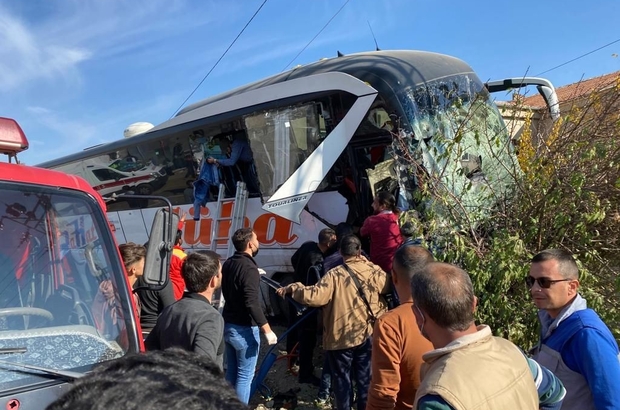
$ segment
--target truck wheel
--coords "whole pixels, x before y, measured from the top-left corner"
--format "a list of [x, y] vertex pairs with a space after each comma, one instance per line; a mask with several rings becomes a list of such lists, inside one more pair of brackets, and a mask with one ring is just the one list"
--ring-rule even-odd
[[150, 184], [146, 183], [145, 183], [138, 185], [136, 188], [136, 194], [139, 195], [151, 195], [153, 192], [153, 188]]

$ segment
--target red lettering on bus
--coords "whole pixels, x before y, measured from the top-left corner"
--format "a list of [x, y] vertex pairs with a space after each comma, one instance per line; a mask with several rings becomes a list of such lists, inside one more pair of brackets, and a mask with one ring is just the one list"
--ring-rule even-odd
[[[293, 234], [293, 223], [285, 219], [270, 213], [260, 214], [253, 225], [248, 217], [244, 217], [244, 227], [252, 227], [256, 233], [260, 243], [267, 246], [275, 244], [284, 245], [290, 245], [298, 239], [297, 235]], [[192, 219], [188, 219], [185, 224], [183, 239], [186, 244], [192, 247], [199, 244], [205, 246], [210, 246], [212, 226], [213, 222], [209, 208], [201, 208], [200, 214], [201, 218], [199, 222]], [[218, 240], [218, 247], [226, 247], [229, 237], [234, 233], [230, 231], [231, 221], [229, 220], [220, 222], [218, 237], [227, 239]], [[224, 218], [232, 216], [233, 206], [233, 201], [223, 203], [222, 216]], [[189, 209], [189, 214], [193, 215], [194, 210], [193, 207]]]
[[253, 228], [260, 243], [266, 245], [270, 245], [277, 243], [280, 245], [289, 245], [296, 241], [298, 237], [297, 235], [293, 234], [293, 223], [283, 218], [270, 213], [266, 213], [259, 216], [254, 223]]

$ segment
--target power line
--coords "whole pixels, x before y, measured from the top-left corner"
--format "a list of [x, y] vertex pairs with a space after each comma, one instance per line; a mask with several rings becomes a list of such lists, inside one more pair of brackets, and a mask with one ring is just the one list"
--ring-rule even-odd
[[539, 76], [546, 73], [561, 67], [575, 61], [593, 53], [609, 46], [614, 44], [618, 42], [620, 42], [620, 38], [616, 40], [611, 42], [584, 54], [570, 60], [566, 62], [549, 69], [538, 74], [535, 76]]
[[282, 70], [283, 71], [287, 69], [305, 50], [322, 32], [350, 1], [351, 0], [346, 0], [345, 2], [327, 22], [319, 31], [302, 49]]
[[228, 47], [215, 63], [213, 66], [188, 96], [180, 105], [175, 111], [170, 118], [171, 119], [178, 112], [197, 90], [207, 78], [231, 48], [239, 38], [263, 7], [266, 4], [267, 0], [264, 0], [256, 11], [242, 29]]

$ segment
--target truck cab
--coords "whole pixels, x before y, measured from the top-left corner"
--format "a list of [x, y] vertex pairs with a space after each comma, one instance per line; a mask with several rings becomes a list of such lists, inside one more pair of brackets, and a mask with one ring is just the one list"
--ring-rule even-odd
[[0, 153], [9, 155], [9, 163], [0, 162], [0, 408], [15, 409], [43, 409], [70, 387], [70, 382], [89, 371], [98, 363], [122, 357], [128, 353], [144, 350], [136, 308], [114, 237], [105, 213], [106, 205], [101, 196], [82, 178], [60, 172], [10, 163], [18, 152], [29, 147], [24, 133], [14, 120], [0, 117]]

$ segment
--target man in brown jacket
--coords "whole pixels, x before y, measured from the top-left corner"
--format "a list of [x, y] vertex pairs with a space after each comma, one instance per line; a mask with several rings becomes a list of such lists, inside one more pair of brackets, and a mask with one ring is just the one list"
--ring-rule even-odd
[[[345, 263], [329, 271], [316, 285], [304, 287], [301, 283], [294, 283], [276, 291], [281, 297], [290, 293], [297, 302], [314, 307], [323, 307], [323, 345], [329, 360], [332, 372], [332, 380], [337, 410], [349, 410], [352, 387], [351, 374], [355, 380], [357, 389], [357, 410], [365, 410], [370, 376], [371, 337], [374, 320], [385, 312], [385, 304], [379, 296], [388, 290], [389, 286], [387, 275], [383, 270], [361, 256], [361, 242], [355, 235], [349, 235], [342, 239], [339, 249]], [[361, 294], [354, 279], [353, 274], [361, 286]]]
[[415, 272], [428, 263], [433, 262], [433, 256], [425, 247], [410, 245], [401, 247], [394, 255], [392, 273], [392, 280], [400, 300], [400, 305], [377, 319], [374, 328], [372, 340], [372, 362], [371, 366], [372, 376], [366, 410], [395, 409], [399, 410], [412, 409], [416, 391], [420, 384], [420, 370], [423, 363], [422, 355], [427, 352], [433, 350], [432, 343], [422, 336], [417, 326], [412, 310], [413, 299], [411, 295], [410, 281]]

